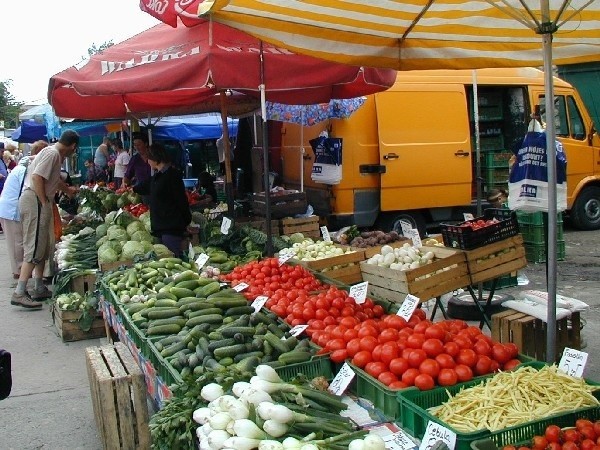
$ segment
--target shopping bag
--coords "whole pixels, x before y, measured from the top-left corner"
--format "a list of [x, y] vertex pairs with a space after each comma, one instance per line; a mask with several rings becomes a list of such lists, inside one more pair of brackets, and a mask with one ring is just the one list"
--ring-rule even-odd
[[311, 175], [311, 179], [316, 182], [326, 184], [338, 184], [342, 178], [342, 139], [323, 136], [318, 137], [309, 141], [315, 155], [315, 160], [313, 164]]
[[8, 397], [11, 391], [12, 385], [11, 360], [11, 354], [5, 350], [0, 349], [0, 401]]
[[[509, 177], [509, 192], [508, 205], [509, 209], [530, 212], [548, 212], [548, 183], [546, 134], [537, 123], [535, 127], [531, 126], [524, 138], [516, 154], [516, 160], [511, 169]], [[567, 208], [566, 157], [561, 143], [556, 141], [556, 179], [557, 209], [559, 213]]]

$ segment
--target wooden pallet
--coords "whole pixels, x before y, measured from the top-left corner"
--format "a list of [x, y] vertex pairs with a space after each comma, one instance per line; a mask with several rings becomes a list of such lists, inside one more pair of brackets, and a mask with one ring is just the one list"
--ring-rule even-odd
[[309, 216], [311, 217], [299, 218], [284, 218], [280, 220], [280, 231], [282, 235], [290, 235], [296, 233], [302, 233], [305, 237], [309, 237], [315, 239], [319, 239], [321, 235], [319, 221], [319, 216]]
[[72, 342], [82, 340], [102, 338], [107, 336], [106, 326], [101, 312], [97, 311], [95, 317], [89, 330], [85, 331], [81, 328], [79, 321], [82, 315], [82, 311], [71, 311], [63, 310], [53, 305], [51, 310], [54, 323], [59, 335], [64, 342]]
[[471, 284], [475, 284], [495, 279], [528, 266], [523, 241], [521, 234], [472, 250], [464, 251], [466, 258], [471, 280]]
[[[544, 362], [547, 358], [546, 352], [547, 344], [547, 323], [524, 313], [510, 309], [492, 316], [492, 339], [501, 342], [514, 342], [522, 353]], [[565, 347], [580, 349], [581, 345], [580, 328], [580, 312], [573, 312], [571, 316], [557, 321], [556, 332], [556, 351], [555, 360], [559, 360]]]
[[96, 278], [96, 274], [90, 275], [84, 275], [78, 276], [70, 280], [70, 291], [78, 293], [83, 296], [87, 293], [95, 290]]
[[105, 450], [122, 449], [133, 450], [150, 448], [149, 420], [146, 399], [146, 388], [142, 371], [135, 362], [130, 352], [123, 343], [118, 342], [113, 345], [98, 347], [87, 347], [86, 352], [87, 369], [95, 418], [98, 429], [102, 438]]
[[422, 302], [427, 300], [469, 285], [470, 281], [465, 257], [463, 251], [440, 247], [422, 247], [423, 252], [431, 251], [436, 256], [432, 263], [412, 270], [401, 271], [369, 264], [365, 262], [360, 263], [363, 280], [369, 282], [368, 290], [369, 294], [377, 298], [402, 304], [408, 294], [416, 295]]

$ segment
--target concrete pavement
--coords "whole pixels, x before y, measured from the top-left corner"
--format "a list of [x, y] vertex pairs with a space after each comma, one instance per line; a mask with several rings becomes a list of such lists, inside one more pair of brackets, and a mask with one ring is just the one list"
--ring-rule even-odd
[[[0, 234], [0, 260], [4, 269], [0, 274], [0, 347], [12, 352], [13, 362], [13, 389], [10, 397], [0, 402], [0, 450], [102, 450], [102, 445], [94, 420], [84, 354], [85, 347], [106, 344], [106, 339], [95, 339], [64, 344], [56, 332], [47, 304], [41, 311], [31, 311], [9, 305], [14, 284], [8, 262], [5, 236]], [[558, 263], [558, 293], [585, 301], [591, 309], [582, 315], [587, 323], [581, 332], [587, 344], [585, 351], [590, 352], [585, 377], [600, 382], [600, 356], [597, 350], [600, 339], [598, 328], [600, 320], [600, 231], [584, 232], [565, 229], [567, 259]], [[522, 272], [531, 280], [528, 288], [545, 290], [545, 264], [531, 264]], [[515, 294], [520, 288], [512, 288], [500, 291]]]

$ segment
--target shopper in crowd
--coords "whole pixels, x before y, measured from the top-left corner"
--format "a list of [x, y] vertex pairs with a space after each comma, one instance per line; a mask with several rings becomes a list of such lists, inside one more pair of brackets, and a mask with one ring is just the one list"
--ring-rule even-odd
[[21, 158], [18, 165], [10, 172], [6, 180], [3, 192], [0, 196], [0, 222], [5, 232], [10, 264], [14, 279], [18, 279], [23, 259], [23, 235], [20, 220], [19, 205], [19, 201], [23, 188], [24, 179], [30, 162], [37, 153], [49, 144], [44, 141], [37, 141], [31, 147], [31, 156]]
[[97, 183], [100, 181], [106, 181], [106, 177], [104, 171], [95, 164], [93, 159], [89, 158], [83, 163], [86, 168], [86, 183]]
[[[8, 169], [5, 163], [4, 162], [3, 158], [0, 158], [0, 196], [2, 193], [3, 189], [6, 179], [8, 175]], [[4, 143], [0, 141], [0, 151], [3, 151], [4, 147]], [[3, 232], [3, 228], [4, 227], [0, 226], [0, 234], [4, 233]]]
[[488, 195], [487, 200], [490, 204], [492, 208], [505, 208], [508, 200], [508, 192], [504, 189], [492, 189]]
[[217, 193], [216, 189], [214, 185], [215, 179], [210, 173], [206, 172], [201, 172], [199, 175], [198, 182], [199, 192], [201, 195], [198, 205], [212, 206], [217, 203]]
[[[77, 150], [79, 143], [79, 136], [74, 130], [65, 130], [56, 144], [43, 148], [30, 164], [25, 178], [23, 191], [19, 201], [19, 206], [23, 235], [23, 261], [16, 289], [11, 298], [11, 304], [28, 308], [42, 308], [40, 301], [51, 297], [52, 294], [43, 283], [43, 276], [46, 260], [49, 255], [49, 248], [48, 244], [53, 227], [53, 198], [58, 189], [70, 195], [77, 193], [77, 188], [67, 186], [61, 178], [61, 167], [65, 159], [73, 155]], [[28, 279], [33, 275], [34, 281], [34, 290], [30, 296], [26, 289]]]
[[181, 171], [172, 166], [170, 155], [162, 145], [155, 143], [149, 146], [148, 157], [148, 162], [155, 173], [151, 178], [134, 186], [134, 191], [143, 195], [149, 195], [150, 217], [152, 234], [160, 238], [162, 243], [177, 256], [182, 256], [182, 245], [183, 237], [191, 220], [191, 213], [186, 194]]
[[93, 160], [94, 164], [102, 170], [104, 170], [107, 168], [110, 155], [109, 151], [110, 139], [108, 136], [105, 136], [101, 144], [97, 147], [95, 151]]
[[3, 161], [4, 161], [5, 165], [9, 172], [15, 168], [17, 164], [16, 163], [13, 156], [12, 152], [9, 150], [4, 150], [2, 157]]
[[116, 155], [114, 170], [114, 176], [113, 181], [115, 182], [116, 188], [120, 188], [128, 165], [130, 160], [130, 156], [128, 152], [124, 147], [120, 139], [116, 139], [112, 141], [112, 148]]
[[144, 183], [151, 177], [151, 169], [148, 163], [148, 142], [147, 137], [142, 134], [133, 136], [133, 145], [136, 152], [130, 159], [123, 178], [123, 185], [128, 186]]

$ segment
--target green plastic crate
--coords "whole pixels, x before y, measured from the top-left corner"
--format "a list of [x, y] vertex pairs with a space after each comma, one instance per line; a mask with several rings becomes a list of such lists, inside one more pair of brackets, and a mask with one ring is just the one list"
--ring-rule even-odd
[[[504, 151], [504, 137], [501, 135], [480, 135], [480, 150], [485, 152], [490, 151]], [[475, 150], [476, 141], [474, 136], [471, 137], [473, 150]]]
[[[583, 417], [594, 418], [600, 417], [600, 406], [589, 407], [558, 414], [534, 421], [492, 432], [485, 430], [470, 432], [463, 432], [457, 431], [427, 411], [427, 409], [439, 405], [448, 400], [448, 393], [454, 395], [462, 389], [470, 387], [482, 382], [486, 377], [473, 380], [453, 386], [423, 391], [413, 388], [399, 391], [398, 395], [401, 411], [403, 429], [416, 437], [422, 437], [429, 421], [433, 421], [454, 431], [457, 436], [455, 450], [470, 450], [473, 442], [491, 438], [500, 447], [529, 439], [534, 435], [542, 433], [548, 425], [555, 423], [560, 426], [564, 424], [573, 424], [577, 418]], [[527, 364], [539, 369], [546, 364], [541, 362], [532, 362]], [[593, 395], [600, 398], [600, 391], [595, 391]], [[590, 384], [596, 385], [598, 384], [585, 380]]]
[[490, 168], [482, 168], [482, 174], [487, 185], [503, 183], [507, 185], [508, 184], [509, 174], [508, 163], [505, 168], [496, 167]]
[[[516, 211], [518, 221], [520, 225], [544, 225], [544, 213], [540, 212], [535, 212], [531, 213], [519, 211]], [[557, 215], [557, 223], [563, 224], [563, 213], [559, 212]]]
[[494, 150], [486, 151], [481, 154], [481, 161], [482, 169], [491, 169], [500, 168], [507, 169], [509, 166], [509, 159], [513, 156], [512, 152], [501, 149], [502, 150]]
[[[519, 224], [520, 232], [525, 242], [534, 243], [544, 243], [546, 239], [546, 225]], [[557, 223], [557, 241], [564, 241], [564, 231], [562, 222]]]
[[[526, 255], [527, 262], [538, 263], [546, 263], [546, 247], [545, 243], [538, 243], [524, 242], [524, 246]], [[566, 254], [565, 241], [561, 240], [556, 243], [556, 250], [557, 260], [563, 260], [566, 258]]]
[[150, 353], [148, 357], [155, 369], [158, 375], [167, 386], [170, 386], [183, 382], [180, 374], [160, 353], [154, 344], [155, 341], [152, 338], [147, 340]]
[[312, 379], [316, 377], [322, 376], [329, 380], [333, 378], [332, 364], [330, 359], [327, 357], [314, 357], [310, 361], [294, 364], [290, 364], [275, 368], [276, 371], [283, 380], [287, 382], [300, 374], [305, 375], [308, 379]]
[[370, 375], [360, 368], [354, 365], [349, 363], [349, 365], [356, 375], [349, 387], [350, 392], [371, 402], [375, 408], [382, 412], [385, 416], [393, 421], [400, 420], [400, 406], [398, 400], [398, 390], [391, 389]]
[[133, 322], [130, 317], [125, 311], [122, 305], [119, 304], [115, 306], [117, 314], [121, 319], [124, 327], [127, 332], [134, 343], [138, 349], [142, 350], [147, 344], [147, 339], [145, 335]]

